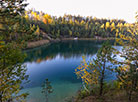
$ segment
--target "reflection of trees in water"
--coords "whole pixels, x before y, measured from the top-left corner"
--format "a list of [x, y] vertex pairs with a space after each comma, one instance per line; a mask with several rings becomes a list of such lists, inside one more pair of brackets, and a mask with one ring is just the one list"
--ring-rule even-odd
[[50, 101], [48, 100], [49, 94], [53, 93], [53, 89], [51, 83], [48, 79], [45, 79], [44, 83], [42, 85], [42, 92], [45, 96], [46, 100], [45, 98], [45, 102], [46, 102]]
[[64, 58], [66, 59], [67, 58], [72, 58], [70, 57], [76, 58], [74, 57], [79, 57], [84, 54], [85, 55], [92, 55], [96, 53], [98, 49], [98, 46], [96, 46], [102, 43], [102, 40], [101, 42], [91, 41], [63, 41], [65, 42], [53, 43], [52, 44], [48, 46], [44, 46], [37, 48], [27, 51], [27, 56], [28, 54], [27, 60], [26, 58], [25, 62], [30, 61], [30, 62], [34, 61], [39, 63], [40, 62], [44, 60], [49, 60], [53, 59], [58, 55], [59, 55]]

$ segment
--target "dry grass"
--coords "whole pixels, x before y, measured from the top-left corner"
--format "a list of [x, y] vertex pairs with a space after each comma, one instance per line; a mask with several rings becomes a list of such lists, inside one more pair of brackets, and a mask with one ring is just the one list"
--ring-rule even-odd
[[94, 96], [90, 96], [83, 98], [85, 99], [79, 99], [75, 101], [77, 102], [138, 102], [138, 93], [133, 94], [132, 98], [133, 97], [134, 98], [130, 101], [129, 101], [127, 96], [125, 92], [123, 91], [118, 91], [117, 93], [115, 92], [109, 92], [109, 93], [104, 95], [103, 97]]

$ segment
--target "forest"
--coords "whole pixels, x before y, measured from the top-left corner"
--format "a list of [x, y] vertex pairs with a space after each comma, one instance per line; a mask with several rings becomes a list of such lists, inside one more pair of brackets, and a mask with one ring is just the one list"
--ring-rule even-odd
[[37, 28], [37, 35], [38, 33], [39, 37], [42, 37], [41, 32], [41, 31], [53, 38], [63, 38], [63, 37], [67, 38], [71, 37], [88, 38], [92, 38], [96, 37], [96, 36], [105, 38], [106, 37], [115, 37], [116, 31], [114, 30], [122, 26], [125, 28], [126, 27], [130, 25], [123, 20], [111, 19], [113, 20], [105, 19], [99, 19], [95, 17], [83, 17], [79, 15], [78, 16], [66, 15], [66, 14], [62, 17], [51, 16], [51, 15], [43, 13], [44, 12], [39, 12], [32, 9], [33, 10], [26, 11], [25, 16], [25, 17], [31, 25], [32, 26]]
[[[29, 10], [24, 10], [28, 4], [23, 0], [2, 0], [0, 3], [0, 102], [22, 102], [26, 100], [28, 93], [20, 93], [20, 90], [22, 90], [22, 81], [28, 82], [28, 75], [26, 75], [27, 68], [23, 64], [27, 55], [23, 50], [28, 42], [33, 42], [45, 39], [50, 41], [53, 40], [65, 38], [92, 38], [99, 39], [106, 38], [107, 42], [103, 43], [101, 47], [98, 51], [95, 58], [87, 62], [86, 60], [86, 56], [83, 56], [83, 59], [79, 66], [75, 69], [75, 73], [82, 81], [82, 85], [83, 87], [75, 98], [75, 102], [85, 102], [84, 98], [91, 96], [94, 102], [106, 102], [108, 101], [113, 102], [117, 102], [117, 97], [120, 101], [122, 96], [123, 98], [121, 102], [136, 102], [138, 98], [138, 21], [138, 16], [136, 16], [136, 23], [127, 23], [126, 21], [117, 19], [108, 19], [92, 17], [83, 17], [79, 15], [77, 16], [66, 14], [62, 17], [52, 16], [41, 11], [41, 12], [37, 11], [33, 9]], [[49, 48], [54, 49], [52, 59], [57, 52], [63, 52], [62, 57], [67, 52], [70, 54], [66, 57], [71, 56], [72, 52], [76, 55], [81, 56], [78, 54], [82, 51], [87, 51], [87, 53], [93, 53], [91, 50], [85, 49], [78, 46], [81, 51], [76, 51], [74, 52], [70, 49], [71, 47], [75, 48], [74, 44], [69, 45], [68, 49], [62, 49], [55, 45], [46, 49], [48, 55], [50, 52]], [[46, 102], [48, 102], [48, 94], [53, 93], [52, 86], [47, 78], [42, 92], [46, 95]], [[116, 72], [117, 80], [107, 84], [105, 74], [108, 69], [111, 73]], [[119, 51], [112, 47], [111, 43], [109, 41], [112, 37], [115, 41], [114, 45], [119, 44], [123, 49]], [[46, 60], [44, 56], [40, 56], [40, 51], [33, 52], [39, 55], [34, 57], [41, 57], [42, 60]], [[122, 61], [116, 60], [119, 54], [124, 60]], [[33, 55], [29, 54], [28, 59], [30, 60]], [[95, 48], [93, 52], [99, 48]], [[117, 66], [114, 69], [113, 65]], [[109, 65], [106, 63], [112, 63]], [[46, 50], [41, 50], [44, 52]]]
[[[120, 31], [120, 27], [121, 28], [125, 31], [123, 32], [128, 32], [124, 30], [129, 26], [134, 24], [130, 24], [123, 20], [113, 19], [99, 19], [95, 17], [83, 17], [79, 15], [78, 16], [66, 15], [66, 14], [62, 17], [51, 16], [51, 15], [43, 13], [43, 12], [36, 11], [33, 9], [27, 11], [26, 11], [25, 10], [24, 15], [23, 14], [20, 18], [20, 24], [24, 25], [23, 26], [22, 31], [25, 32], [26, 32], [27, 30], [28, 34], [23, 34], [25, 33], [20, 34], [20, 36], [15, 35], [8, 39], [14, 40], [33, 41], [35, 41], [45, 39], [52, 40], [50, 39], [63, 38], [72, 38], [76, 37], [81, 38], [115, 38], [117, 32]], [[2, 28], [3, 26], [2, 24], [0, 27]]]

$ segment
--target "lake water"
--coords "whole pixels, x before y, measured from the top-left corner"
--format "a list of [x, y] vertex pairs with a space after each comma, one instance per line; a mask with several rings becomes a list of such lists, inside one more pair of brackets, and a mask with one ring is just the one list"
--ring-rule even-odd
[[29, 50], [26, 51], [28, 56], [25, 60], [24, 64], [27, 66], [27, 73], [29, 76], [29, 78], [30, 82], [24, 85], [24, 90], [23, 88], [22, 92], [27, 92], [30, 94], [27, 99], [27, 102], [45, 102], [45, 97], [42, 92], [41, 94], [42, 88], [43, 87], [41, 87], [45, 79], [48, 78], [53, 88], [53, 93], [49, 95], [49, 102], [64, 102], [69, 98], [75, 95], [77, 92], [81, 87], [81, 80], [79, 79], [77, 79], [77, 77], [74, 72], [75, 72], [75, 67], [76, 69], [82, 60], [82, 56], [86, 56], [86, 60], [90, 60], [90, 59], [94, 58], [98, 50], [103, 42], [91, 41], [66, 41], [64, 42], [53, 43], [51, 44]]

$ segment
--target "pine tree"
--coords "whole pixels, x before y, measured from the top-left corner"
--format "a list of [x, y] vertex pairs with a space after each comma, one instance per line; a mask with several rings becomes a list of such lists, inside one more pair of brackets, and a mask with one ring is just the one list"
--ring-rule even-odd
[[52, 90], [51, 81], [50, 83], [48, 79], [45, 79], [45, 81], [42, 86], [42, 92], [45, 96], [46, 98], [46, 102], [48, 102], [48, 98], [49, 94], [53, 93], [53, 88]]
[[123, 28], [122, 24], [119, 25], [120, 27], [118, 31], [121, 30], [121, 32], [117, 32], [116, 37], [117, 35], [116, 42], [118, 43], [123, 46], [123, 47], [122, 51], [118, 51], [117, 53], [119, 53], [121, 57], [125, 58], [123, 62], [117, 62], [121, 65], [116, 69], [118, 73], [118, 79], [120, 83], [120, 86], [125, 90], [126, 90], [128, 97], [129, 100], [132, 100], [132, 96], [134, 92], [138, 91], [138, 78], [137, 80], [138, 76], [138, 23], [134, 23], [136, 24], [132, 24], [128, 26], [127, 27], [125, 32], [123, 29]]
[[[105, 42], [107, 43], [104, 43], [100, 49], [99, 49], [95, 59], [94, 59], [88, 63], [86, 61], [84, 57], [83, 60], [83, 61], [79, 67], [77, 67], [75, 71], [78, 77], [80, 77], [85, 84], [90, 86], [93, 87], [96, 85], [99, 85], [100, 86], [99, 91], [99, 95], [102, 96], [104, 92], [104, 85], [106, 77], [105, 73], [107, 70], [112, 71], [112, 65], [106, 65], [113, 62], [111, 61], [114, 61], [115, 57], [114, 59], [115, 56], [112, 57], [112, 53], [114, 50], [110, 44], [108, 43], [110, 42]], [[86, 86], [85, 89], [87, 90], [89, 89], [86, 89]]]
[[[22, 46], [22, 42], [21, 40], [19, 44], [17, 41], [17, 40], [20, 34], [22, 34], [22, 30], [20, 30], [21, 26], [23, 27], [25, 25], [21, 25], [21, 16], [24, 15], [24, 10], [27, 5], [27, 4], [23, 2], [26, 0], [1, 0], [0, 3], [0, 26], [1, 24], [0, 31], [0, 71], [0, 102], [22, 101], [27, 95], [28, 94], [22, 93], [24, 94], [19, 94], [19, 93], [21, 86], [20, 87], [22, 80], [27, 80], [27, 75], [25, 74], [26, 70], [26, 69], [22, 64], [25, 57], [21, 50]], [[17, 42], [14, 42], [15, 41]]]

